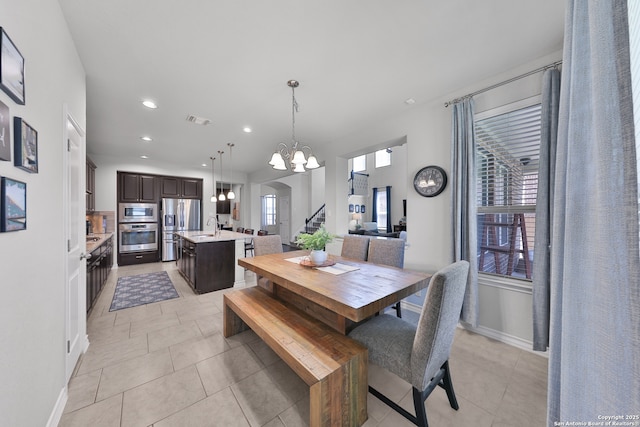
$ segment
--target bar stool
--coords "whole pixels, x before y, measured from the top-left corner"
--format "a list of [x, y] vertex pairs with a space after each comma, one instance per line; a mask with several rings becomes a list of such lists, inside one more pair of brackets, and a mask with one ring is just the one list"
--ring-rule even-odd
[[[245, 257], [247, 257], [249, 252], [250, 252], [252, 257], [254, 254], [254, 249], [253, 238], [248, 238], [250, 239], [245, 239]], [[253, 236], [255, 230], [248, 228], [244, 230], [244, 233]]]

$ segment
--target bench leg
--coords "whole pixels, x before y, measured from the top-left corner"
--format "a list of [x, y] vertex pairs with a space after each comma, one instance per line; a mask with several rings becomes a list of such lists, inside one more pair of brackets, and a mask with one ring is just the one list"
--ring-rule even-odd
[[223, 306], [223, 336], [226, 338], [250, 329], [234, 311], [230, 308], [225, 299]]
[[365, 352], [352, 358], [350, 362], [321, 381], [310, 386], [310, 427], [331, 426], [361, 426], [367, 421], [367, 406], [368, 380], [367, 376], [368, 362], [368, 356]]

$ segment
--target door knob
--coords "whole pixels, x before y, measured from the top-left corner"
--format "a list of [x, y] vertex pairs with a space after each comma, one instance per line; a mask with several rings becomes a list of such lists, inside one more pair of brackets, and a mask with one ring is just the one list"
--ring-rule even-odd
[[91, 258], [92, 257], [91, 253], [81, 253], [80, 256], [80, 260], [84, 259], [88, 259], [87, 260]]

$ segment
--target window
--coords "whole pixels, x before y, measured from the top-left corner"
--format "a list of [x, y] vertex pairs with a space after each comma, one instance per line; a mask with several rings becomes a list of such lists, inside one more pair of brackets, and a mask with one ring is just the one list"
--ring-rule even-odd
[[375, 167], [378, 168], [388, 166], [392, 165], [391, 164], [391, 149], [387, 148], [388, 149], [379, 150], [375, 152]]
[[535, 229], [535, 216], [537, 189], [540, 140], [541, 106], [538, 99], [529, 100], [477, 115], [475, 120], [476, 144], [478, 251], [478, 268], [480, 272], [531, 280]]
[[358, 172], [365, 171], [366, 169], [366, 155], [363, 155], [353, 158], [353, 170], [354, 172]]
[[276, 195], [266, 195], [262, 197], [262, 228], [272, 225], [276, 225]]
[[386, 229], [387, 225], [387, 193], [386, 189], [379, 189], [377, 193], [376, 199], [377, 219], [376, 218], [378, 230], [384, 230], [384, 232], [391, 231]]

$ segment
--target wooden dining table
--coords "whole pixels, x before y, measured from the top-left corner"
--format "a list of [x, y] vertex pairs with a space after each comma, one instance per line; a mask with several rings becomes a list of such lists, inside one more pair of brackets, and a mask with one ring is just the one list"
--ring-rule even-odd
[[267, 279], [271, 282], [267, 288], [277, 298], [307, 313], [345, 335], [359, 323], [401, 300], [427, 287], [431, 274], [330, 255], [328, 261], [336, 264], [328, 269], [337, 274], [309, 265], [307, 261], [299, 262], [310, 253], [306, 251], [293, 251], [238, 259], [239, 265]]

